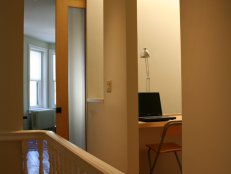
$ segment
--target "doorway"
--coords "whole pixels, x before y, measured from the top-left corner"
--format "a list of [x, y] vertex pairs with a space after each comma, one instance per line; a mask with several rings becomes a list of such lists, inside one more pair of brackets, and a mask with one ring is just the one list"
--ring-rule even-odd
[[67, 1], [45, 0], [25, 0], [24, 23], [24, 96], [24, 129], [31, 129], [38, 130], [42, 129], [55, 131], [58, 134], [84, 149], [86, 148], [85, 134], [86, 100], [85, 90], [86, 86], [85, 59], [85, 1]]
[[[182, 114], [182, 104], [181, 97], [182, 99], [181, 78], [181, 61], [180, 28], [180, 4], [179, 0], [165, 0], [147, 1], [137, 0], [138, 46], [138, 92], [159, 92], [160, 97], [162, 112], [165, 115], [173, 115], [177, 116]], [[155, 128], [148, 130], [139, 129], [139, 161], [140, 173], [148, 173], [149, 169], [147, 157], [147, 149], [145, 145], [156, 143], [159, 137], [159, 133], [161, 129]], [[160, 166], [162, 167], [157, 168], [157, 173], [179, 173], [178, 165], [168, 165], [168, 168], [164, 168], [164, 165]], [[167, 155], [163, 157], [164, 164], [171, 164], [172, 159]], [[149, 55], [146, 60], [142, 54], [144, 49], [148, 51]], [[176, 143], [181, 144], [181, 136], [173, 138]]]
[[36, 0], [38, 1], [30, 0], [24, 0], [24, 129], [33, 129], [31, 130], [43, 129], [55, 131], [55, 125], [56, 119], [54, 109], [56, 106], [56, 60], [55, 37], [55, 14], [56, 4], [55, 0]]

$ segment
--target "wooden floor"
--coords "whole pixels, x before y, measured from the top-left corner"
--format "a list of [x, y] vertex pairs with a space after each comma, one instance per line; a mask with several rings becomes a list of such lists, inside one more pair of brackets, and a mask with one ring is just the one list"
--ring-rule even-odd
[[[37, 146], [37, 142], [35, 141], [30, 141], [28, 144], [29, 149], [27, 155], [27, 164], [28, 174], [39, 174], [39, 165], [40, 167], [39, 155]], [[49, 174], [50, 165], [49, 163], [49, 159], [48, 150], [46, 144], [46, 142], [44, 142], [43, 155], [43, 173], [45, 174]]]

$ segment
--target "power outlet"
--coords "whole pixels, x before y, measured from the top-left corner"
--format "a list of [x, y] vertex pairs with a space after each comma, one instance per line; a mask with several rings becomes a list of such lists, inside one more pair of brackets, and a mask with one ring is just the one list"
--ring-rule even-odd
[[111, 93], [112, 91], [112, 81], [110, 80], [108, 81], [106, 81], [106, 91], [107, 93]]

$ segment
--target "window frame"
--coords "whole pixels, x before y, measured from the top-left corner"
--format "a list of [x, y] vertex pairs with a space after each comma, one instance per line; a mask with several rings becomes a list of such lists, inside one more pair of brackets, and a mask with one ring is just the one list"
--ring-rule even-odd
[[[48, 94], [47, 96], [48, 92], [48, 55], [48, 49], [31, 44], [29, 44], [28, 51], [28, 87], [28, 102], [29, 110], [31, 110], [39, 108], [47, 108], [48, 106]], [[38, 105], [34, 106], [30, 106], [30, 52], [31, 50], [40, 52], [42, 53], [41, 62], [41, 78], [40, 87], [41, 89], [39, 90], [41, 94], [39, 96], [38, 101]]]
[[[49, 108], [55, 108], [56, 106], [54, 91], [55, 92], [54, 86], [53, 82], [54, 84], [53, 73], [53, 55], [57, 56], [56, 55], [56, 51], [53, 49], [49, 49], [49, 63], [48, 61], [49, 65], [48, 63], [49, 73], [49, 80], [48, 78], [49, 84], [49, 90], [48, 88], [49, 92], [48, 90], [49, 96]], [[55, 81], [56, 83], [56, 80]]]

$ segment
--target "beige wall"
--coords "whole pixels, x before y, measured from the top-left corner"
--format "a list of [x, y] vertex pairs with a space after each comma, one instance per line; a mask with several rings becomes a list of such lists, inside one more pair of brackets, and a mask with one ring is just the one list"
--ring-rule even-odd
[[103, 0], [87, 0], [87, 44], [87, 77], [87, 98], [90, 99], [103, 99], [104, 95], [104, 73], [103, 75], [104, 70], [103, 63], [104, 65], [103, 58]]
[[22, 169], [23, 165], [22, 164], [22, 149], [21, 142], [14, 141], [10, 141], [8, 142], [0, 142], [0, 165], [0, 170], [2, 174], [21, 174], [23, 170]]
[[182, 41], [182, 68], [183, 110], [184, 119], [183, 130], [183, 173], [188, 174], [203, 174], [207, 173], [212, 174], [231, 174], [231, 169], [230, 165], [231, 157], [231, 128], [230, 124], [231, 120], [230, 100], [231, 96], [231, 82], [230, 78], [231, 70], [230, 66], [231, 62], [231, 1], [227, 0], [181, 0], [181, 19]]
[[0, 19], [1, 23], [0, 32], [0, 45], [1, 53], [0, 76], [1, 81], [0, 90], [0, 106], [1, 112], [0, 131], [17, 130], [22, 129], [23, 105], [23, 21], [23, 0], [13, 0], [11, 1], [1, 1], [0, 10]]
[[[206, 173], [215, 174], [219, 173], [226, 174], [231, 174], [230, 162], [231, 160], [230, 121], [230, 106], [231, 90], [230, 75], [231, 74], [230, 63], [231, 51], [230, 53], [231, 27], [230, 19], [231, 13], [231, 2], [228, 0], [181, 0], [182, 41], [183, 109], [184, 118], [183, 131], [183, 169], [185, 174], [202, 174]], [[125, 11], [125, 5], [122, 0], [111, 0], [106, 2], [106, 7], [105, 16], [106, 20], [105, 33], [105, 43], [111, 42], [106, 46], [105, 57], [106, 70], [104, 74], [106, 79], [111, 79], [113, 83], [113, 92], [110, 94], [105, 94], [105, 104], [93, 104], [89, 106], [90, 118], [92, 122], [89, 126], [89, 134], [91, 131], [91, 139], [89, 149], [98, 156], [125, 171], [127, 170], [127, 154], [128, 150], [127, 141], [130, 137], [134, 136], [130, 141], [136, 144], [136, 129], [127, 130], [127, 121], [133, 121], [131, 114], [128, 120], [126, 115], [127, 111], [127, 79], [130, 75], [125, 67], [125, 23], [124, 19]], [[22, 125], [21, 115], [23, 112], [22, 91], [23, 72], [22, 68], [23, 58], [23, 32], [22, 28], [23, 12], [23, 5], [22, 0], [13, 0], [11, 1], [1, 1], [0, 10], [0, 16], [1, 26], [0, 30], [1, 46], [1, 66], [0, 71], [2, 82], [0, 86], [1, 96], [0, 102], [1, 106], [1, 115], [0, 130], [14, 130], [21, 129]], [[136, 81], [131, 77], [131, 85]], [[138, 165], [134, 163], [134, 172]], [[134, 127], [133, 122], [130, 128]]]
[[[181, 92], [181, 64], [180, 31], [180, 17], [179, 0], [137, 0], [138, 6], [138, 51], [139, 57], [143, 48], [147, 48], [149, 50], [151, 57], [149, 58], [150, 70], [150, 85], [151, 83], [150, 91], [156, 91], [160, 92], [163, 113], [182, 113]], [[139, 83], [139, 91], [146, 91], [146, 82], [145, 63], [144, 59], [138, 58], [138, 67], [139, 71], [138, 75]]]
[[[107, 94], [104, 90], [104, 103], [88, 103], [88, 133], [87, 140], [89, 152], [105, 161], [124, 172], [133, 174], [138, 173], [138, 135], [137, 112], [137, 71], [136, 22], [136, 2], [132, 0], [108, 0], [104, 2], [104, 80], [112, 80], [112, 92]], [[126, 20], [129, 21], [126, 27]], [[129, 11], [127, 7], [131, 7]]]
[[[0, 39], [1, 58], [0, 69], [0, 77], [1, 81], [0, 90], [0, 108], [1, 112], [0, 121], [0, 131], [7, 131], [18, 130], [22, 129], [23, 103], [23, 21], [23, 0], [13, 0], [11, 1], [1, 1], [0, 4]], [[21, 152], [21, 147], [19, 143], [11, 142], [1, 142], [0, 153], [0, 169], [1, 173], [21, 173], [21, 167], [22, 167], [20, 150]]]

